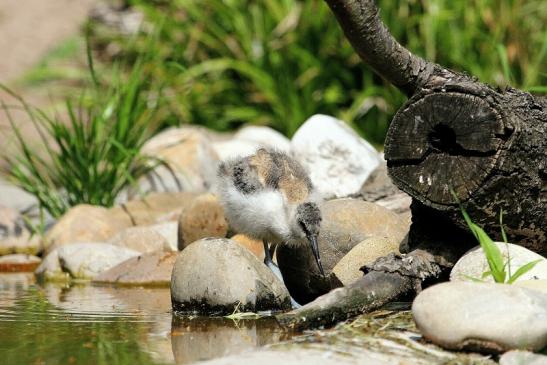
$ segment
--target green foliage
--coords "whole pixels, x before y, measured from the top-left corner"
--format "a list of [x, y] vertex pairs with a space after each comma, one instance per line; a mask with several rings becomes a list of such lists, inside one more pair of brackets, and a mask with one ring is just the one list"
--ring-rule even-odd
[[[164, 114], [166, 123], [195, 123], [219, 130], [229, 130], [245, 123], [269, 125], [290, 136], [306, 118], [315, 113], [326, 113], [344, 119], [375, 144], [382, 144], [390, 119], [405, 100], [403, 95], [376, 76], [360, 61], [346, 40], [335, 18], [322, 0], [206, 0], [126, 0], [131, 5], [143, 11], [148, 25], [143, 33], [158, 31], [158, 41], [154, 51], [159, 61], [154, 78], [165, 80], [170, 89], [169, 112]], [[540, 92], [546, 80], [545, 59], [547, 51], [547, 12], [541, 0], [477, 0], [462, 2], [445, 0], [397, 1], [380, 0], [381, 15], [396, 38], [415, 53], [446, 66], [475, 75], [483, 81], [502, 86], [507, 84]], [[120, 52], [116, 57], [134, 58], [146, 48], [145, 34], [127, 40], [125, 36], [117, 35], [95, 25], [93, 41], [100, 50], [113, 42]]]
[[[509, 247], [507, 247], [508, 258], [505, 262], [503, 255], [498, 247], [494, 242], [484, 231], [481, 227], [472, 222], [471, 218], [460, 203], [460, 209], [465, 221], [473, 234], [479, 243], [485, 255], [490, 270], [482, 274], [481, 279], [469, 278], [474, 281], [479, 281], [491, 275], [496, 283], [501, 283], [512, 284], [521, 276], [531, 270], [532, 268], [542, 260], [536, 260], [528, 263], [522, 266], [513, 274], [511, 274], [511, 259], [509, 255]], [[507, 238], [503, 226], [503, 210], [500, 213], [500, 224], [503, 238], [505, 243], [507, 244]], [[454, 192], [452, 191], [455, 200], [459, 203], [458, 199]]]
[[[143, 73], [143, 64], [139, 60], [126, 78], [119, 71], [115, 71], [108, 86], [98, 83], [91, 86], [89, 99], [83, 91], [78, 100], [68, 99], [65, 105], [64, 118], [57, 115], [50, 115], [43, 110], [30, 105], [4, 85], [0, 87], [16, 99], [34, 125], [41, 138], [42, 151], [25, 139], [11, 116], [10, 108], [3, 103], [2, 106], [10, 121], [16, 137], [20, 154], [13, 158], [7, 158], [9, 166], [8, 174], [14, 182], [38, 198], [40, 205], [57, 218], [72, 206], [83, 203], [106, 206], [112, 206], [119, 192], [132, 183], [138, 177], [150, 170], [155, 165], [149, 159], [141, 155], [140, 149], [154, 129], [150, 123], [155, 113], [154, 101], [144, 91], [149, 87]], [[88, 99], [93, 100], [88, 105]]]

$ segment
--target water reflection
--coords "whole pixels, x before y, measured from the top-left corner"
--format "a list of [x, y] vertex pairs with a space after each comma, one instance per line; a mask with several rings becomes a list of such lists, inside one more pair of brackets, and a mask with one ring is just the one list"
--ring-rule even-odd
[[289, 338], [290, 334], [283, 332], [273, 318], [264, 318], [257, 320], [233, 320], [225, 318], [206, 318], [202, 317], [194, 318], [173, 316], [171, 333], [173, 352], [177, 364], [186, 364], [197, 361], [219, 357], [242, 352], [248, 349], [278, 342]]
[[119, 288], [86, 284], [69, 286], [52, 284], [38, 285], [31, 274], [0, 274], [0, 344], [1, 364], [140, 364], [184, 364], [240, 352], [289, 338], [278, 326], [273, 319], [247, 320], [234, 321], [224, 318], [204, 318], [172, 317], [170, 309], [170, 296], [168, 288]]

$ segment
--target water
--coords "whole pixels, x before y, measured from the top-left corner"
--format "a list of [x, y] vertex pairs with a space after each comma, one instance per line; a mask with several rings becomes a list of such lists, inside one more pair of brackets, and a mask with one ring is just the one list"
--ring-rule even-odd
[[38, 285], [31, 274], [0, 274], [0, 365], [23, 364], [185, 364], [241, 352], [254, 348], [288, 339], [292, 336], [281, 329], [272, 318], [236, 321], [224, 318], [178, 317], [172, 315], [169, 288], [121, 288], [94, 286], [89, 284], [66, 286], [55, 284]]

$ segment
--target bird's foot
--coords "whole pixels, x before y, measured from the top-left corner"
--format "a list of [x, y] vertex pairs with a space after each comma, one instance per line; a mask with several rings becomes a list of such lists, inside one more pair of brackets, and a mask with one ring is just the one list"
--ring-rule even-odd
[[[284, 281], [281, 272], [279, 268], [273, 261], [269, 261], [265, 260], [265, 262], [264, 262], [276, 276], [277, 277], [278, 277], [280, 281], [284, 283]], [[292, 309], [297, 309], [301, 307], [302, 306], [293, 299], [295, 298], [290, 297]]]

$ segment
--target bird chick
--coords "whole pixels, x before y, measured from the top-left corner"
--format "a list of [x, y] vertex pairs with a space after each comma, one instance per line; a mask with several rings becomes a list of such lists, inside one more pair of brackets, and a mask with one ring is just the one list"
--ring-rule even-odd
[[279, 271], [271, 259], [272, 251], [268, 245], [284, 244], [293, 246], [309, 244], [321, 274], [324, 275], [317, 242], [321, 222], [320, 195], [316, 192], [306, 171], [296, 160], [284, 153], [262, 147], [253, 155], [221, 163], [218, 172], [218, 187], [220, 199], [224, 207], [226, 216], [232, 227], [237, 231], [264, 241], [265, 263], [280, 277]]

